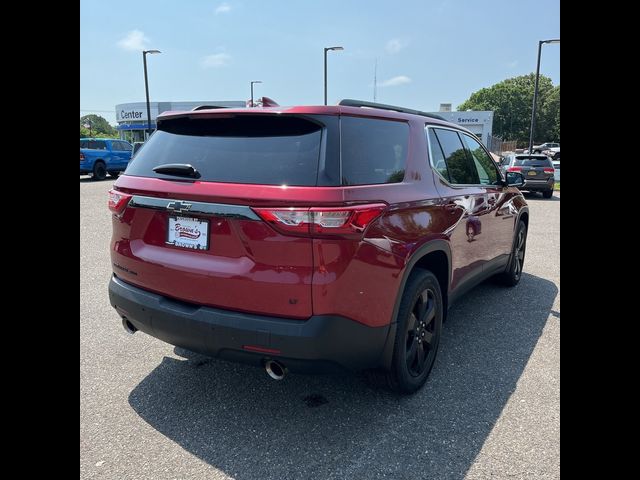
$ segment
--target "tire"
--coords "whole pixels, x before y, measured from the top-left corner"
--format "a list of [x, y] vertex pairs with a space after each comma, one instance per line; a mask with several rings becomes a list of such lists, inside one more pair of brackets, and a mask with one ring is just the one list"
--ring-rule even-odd
[[100, 161], [96, 162], [95, 162], [92, 173], [92, 179], [95, 180], [104, 180], [106, 177], [107, 171], [104, 163]]
[[389, 371], [369, 372], [369, 378], [379, 385], [383, 385], [395, 392], [406, 394], [414, 393], [422, 387], [427, 379], [435, 361], [441, 334], [443, 317], [443, 301], [439, 283], [434, 274], [427, 270], [416, 269], [411, 274], [407, 282], [401, 301], [398, 313], [396, 335], [391, 367]]
[[108, 172], [111, 177], [116, 178], [117, 178], [120, 172], [118, 171], [110, 171]]
[[507, 270], [504, 272], [498, 275], [498, 279], [504, 286], [512, 287], [518, 284], [521, 278], [522, 271], [525, 257], [526, 249], [527, 228], [524, 222], [520, 219], [514, 240], [511, 254]]
[[553, 196], [553, 190], [547, 190], [542, 192], [543, 198], [549, 199], [550, 198]]

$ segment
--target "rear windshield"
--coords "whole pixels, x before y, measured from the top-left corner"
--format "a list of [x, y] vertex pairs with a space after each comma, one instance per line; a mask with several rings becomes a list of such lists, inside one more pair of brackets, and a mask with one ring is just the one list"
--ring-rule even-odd
[[552, 166], [551, 160], [546, 157], [533, 157], [535, 158], [527, 157], [516, 157], [514, 162], [514, 166], [518, 166], [541, 167], [548, 167]]
[[301, 186], [314, 186], [317, 182], [323, 128], [320, 124], [305, 118], [289, 116], [251, 115], [226, 116], [221, 115], [216, 118], [184, 118], [170, 119], [160, 122], [158, 130], [151, 136], [126, 169], [125, 175], [164, 178], [177, 178], [170, 175], [154, 173], [153, 168], [159, 165], [174, 163], [192, 164], [202, 176], [198, 180], [216, 182]]

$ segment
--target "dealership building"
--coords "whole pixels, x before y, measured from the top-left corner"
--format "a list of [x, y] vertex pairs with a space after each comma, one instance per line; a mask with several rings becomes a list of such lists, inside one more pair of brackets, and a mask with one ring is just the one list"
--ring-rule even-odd
[[[148, 129], [146, 103], [142, 102], [116, 104], [116, 113], [117, 129], [120, 133], [120, 138], [132, 142], [144, 141], [146, 129]], [[485, 145], [489, 145], [493, 121], [493, 111], [451, 111], [451, 104], [440, 104], [440, 111], [432, 113], [442, 116], [449, 122], [463, 126], [479, 137]], [[155, 131], [156, 125], [155, 119], [158, 115], [166, 111], [178, 111], [191, 110], [196, 107], [204, 105], [232, 108], [242, 108], [246, 107], [246, 101], [200, 101], [178, 102], [150, 102], [151, 129]]]
[[[145, 132], [148, 128], [146, 102], [116, 104], [116, 120], [118, 124], [116, 128], [119, 131], [120, 139], [126, 140], [132, 143], [145, 140]], [[246, 106], [246, 101], [190, 101], [186, 102], [150, 102], [151, 130], [156, 128], [156, 119], [159, 114], [168, 111], [178, 111], [191, 110], [196, 107], [204, 105], [219, 107], [234, 108], [242, 108]]]
[[440, 111], [432, 113], [442, 116], [447, 121], [464, 127], [470, 131], [480, 139], [484, 145], [489, 146], [492, 133], [493, 119], [494, 111], [451, 111], [451, 104], [440, 104]]

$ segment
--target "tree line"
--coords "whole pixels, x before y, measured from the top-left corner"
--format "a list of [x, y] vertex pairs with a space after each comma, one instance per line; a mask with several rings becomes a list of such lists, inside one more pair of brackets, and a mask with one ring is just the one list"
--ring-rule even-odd
[[[517, 141], [517, 148], [528, 146], [535, 79], [535, 74], [531, 74], [507, 79], [490, 87], [483, 88], [473, 94], [464, 102], [458, 106], [458, 111], [471, 110], [489, 110], [494, 112], [493, 127], [493, 135], [501, 138], [506, 141]], [[554, 86], [550, 78], [540, 74], [539, 80], [535, 130], [534, 129], [534, 144], [539, 144], [545, 142], [560, 142], [560, 85]]]
[[91, 114], [80, 117], [80, 138], [92, 137], [105, 138], [117, 138], [118, 136], [117, 130], [109, 124], [107, 120], [100, 116], [95, 114]]

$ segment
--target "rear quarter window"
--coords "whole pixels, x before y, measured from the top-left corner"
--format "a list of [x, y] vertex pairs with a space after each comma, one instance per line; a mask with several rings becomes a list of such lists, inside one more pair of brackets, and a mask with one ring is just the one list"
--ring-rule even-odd
[[409, 130], [408, 124], [403, 122], [355, 117], [341, 116], [341, 133], [342, 185], [360, 185], [393, 183], [402, 182], [405, 170], [408, 146]]

